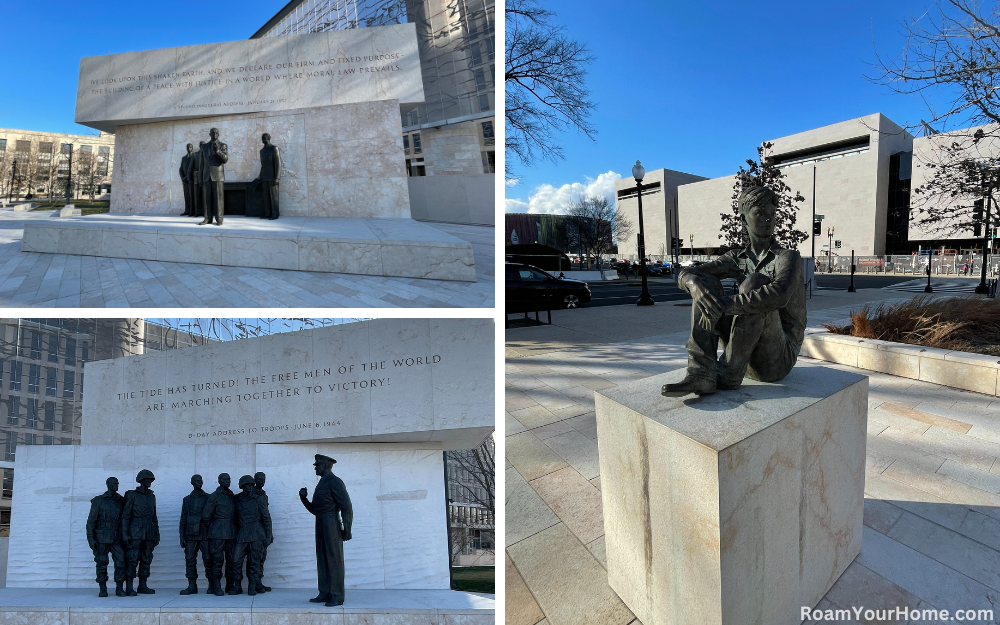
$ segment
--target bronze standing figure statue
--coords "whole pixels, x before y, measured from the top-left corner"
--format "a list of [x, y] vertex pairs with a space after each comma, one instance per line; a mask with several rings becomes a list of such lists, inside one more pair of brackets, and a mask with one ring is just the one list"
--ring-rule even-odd
[[309, 602], [322, 603], [329, 607], [343, 605], [345, 597], [344, 582], [345, 575], [343, 542], [351, 539], [353, 512], [349, 496], [344, 482], [331, 472], [336, 459], [316, 453], [314, 465], [316, 474], [322, 477], [314, 490], [312, 502], [309, 501], [307, 488], [301, 488], [299, 492], [300, 499], [307, 510], [316, 517], [315, 532], [319, 594]]
[[[203, 520], [203, 513], [209, 495], [203, 490], [203, 477], [195, 473], [191, 478], [192, 492], [187, 496], [183, 498], [179, 524], [180, 544], [185, 556], [185, 574], [188, 581], [188, 587], [180, 591], [180, 595], [198, 594], [197, 584], [197, 555], [200, 550], [206, 578], [210, 576], [210, 561], [207, 534], [207, 528]], [[211, 581], [208, 586], [211, 592]]]
[[185, 209], [181, 216], [189, 216], [193, 214], [193, 193], [192, 166], [194, 157], [193, 152], [193, 144], [189, 143], [186, 146], [186, 154], [182, 157], [179, 171], [183, 187]]
[[[265, 507], [268, 507], [269, 503], [266, 492], [263, 488], [266, 482], [266, 475], [262, 472], [254, 473], [255, 491], [263, 500]], [[260, 564], [260, 571], [259, 580], [256, 588], [258, 593], [267, 592], [271, 591], [271, 587], [264, 585], [262, 581], [264, 563], [266, 562], [268, 546], [273, 542], [273, 535], [272, 540], [264, 544]]]
[[244, 558], [248, 557], [248, 595], [257, 595], [260, 584], [261, 568], [264, 547], [273, 541], [271, 520], [265, 499], [257, 493], [254, 478], [248, 475], [243, 475], [238, 482], [242, 492], [234, 498], [238, 530], [233, 551], [234, 559], [233, 569], [235, 576], [233, 588], [226, 592], [231, 595], [242, 594], [242, 574]]
[[210, 133], [211, 140], [202, 146], [202, 169], [201, 176], [203, 187], [205, 217], [198, 225], [211, 224], [214, 216], [217, 225], [222, 226], [224, 215], [224, 195], [225, 165], [228, 161], [228, 145], [218, 140], [220, 134], [218, 128], [211, 128]]
[[279, 149], [270, 143], [271, 137], [269, 133], [263, 133], [262, 140], [264, 146], [260, 151], [260, 157], [261, 167], [259, 179], [263, 184], [264, 206], [264, 212], [260, 217], [272, 220], [278, 219], [279, 212], [278, 188], [280, 180], [282, 163]]
[[119, 482], [114, 476], [106, 479], [107, 491], [91, 499], [91, 507], [86, 526], [88, 544], [93, 552], [96, 565], [96, 580], [100, 588], [99, 597], [107, 597], [108, 566], [110, 553], [114, 563], [114, 577], [116, 584], [116, 596], [127, 596], [122, 586], [126, 576], [126, 564], [125, 553], [121, 539], [121, 520], [124, 498], [118, 494]]
[[230, 489], [231, 479], [228, 474], [223, 473], [218, 476], [219, 487], [208, 497], [203, 513], [203, 520], [208, 527], [207, 536], [209, 544], [211, 572], [208, 577], [209, 583], [208, 592], [217, 596], [224, 596], [225, 592], [221, 583], [224, 569], [226, 580], [225, 590], [230, 590], [233, 586], [234, 575], [233, 568], [233, 542], [236, 536], [234, 496]]
[[203, 216], [204, 210], [204, 197], [203, 186], [201, 180], [201, 171], [203, 171], [203, 152], [205, 141], [199, 141], [199, 148], [193, 153], [191, 164], [192, 196], [192, 217]]
[[[782, 248], [774, 238], [777, 198], [771, 190], [763, 187], [751, 187], [742, 190], [737, 200], [739, 212], [749, 232], [750, 244], [747, 248], [728, 252], [716, 260], [694, 267], [682, 269], [678, 277], [678, 285], [693, 297], [691, 336], [687, 343], [688, 361], [687, 374], [682, 382], [664, 385], [661, 392], [665, 396], [703, 395], [738, 388], [746, 375], [763, 382], [774, 382], [786, 376], [795, 364], [803, 339], [806, 322], [805, 292], [801, 257], [797, 251]], [[727, 295], [720, 281], [723, 277], [739, 280], [739, 294]], [[717, 350], [721, 338], [725, 353], [717, 359]]]
[[[150, 487], [155, 478], [151, 471], [144, 469], [138, 473], [136, 480], [141, 486], [125, 493], [121, 524], [123, 541], [126, 547], [126, 596], [135, 596], [139, 593], [144, 594], [154, 594], [155, 590], [149, 588], [147, 584], [154, 549], [160, 539], [156, 508], [155, 496]], [[139, 585], [137, 590], [133, 590], [133, 581], [138, 571]]]

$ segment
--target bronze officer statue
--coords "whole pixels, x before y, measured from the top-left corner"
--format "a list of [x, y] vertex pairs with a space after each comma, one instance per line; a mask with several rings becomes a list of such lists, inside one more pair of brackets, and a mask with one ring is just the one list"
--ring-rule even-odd
[[228, 145], [218, 140], [220, 134], [218, 128], [211, 128], [210, 133], [211, 141], [201, 146], [202, 150], [202, 166], [201, 177], [203, 188], [205, 217], [198, 225], [211, 224], [214, 216], [217, 225], [222, 225], [224, 216], [224, 195], [225, 165], [228, 161]]
[[[136, 480], [141, 486], [125, 493], [121, 524], [123, 541], [126, 547], [126, 596], [135, 596], [139, 593], [144, 594], [154, 594], [155, 590], [149, 588], [147, 584], [154, 549], [160, 540], [156, 508], [155, 496], [150, 487], [155, 478], [151, 471], [144, 469], [138, 473]], [[133, 581], [138, 569], [139, 585], [137, 591], [133, 589]]]
[[181, 216], [190, 216], [194, 214], [193, 199], [193, 181], [191, 178], [192, 162], [194, 158], [193, 153], [193, 144], [189, 143], [186, 146], [186, 154], [182, 157], [179, 171], [183, 187], [185, 209]]
[[224, 597], [224, 591], [220, 581], [223, 574], [223, 564], [225, 564], [226, 590], [230, 590], [233, 585], [233, 542], [236, 537], [234, 495], [230, 489], [231, 479], [228, 474], [223, 473], [218, 476], [219, 487], [208, 497], [203, 513], [204, 522], [208, 527], [207, 536], [209, 544], [211, 572], [208, 577], [209, 583], [209, 593]]
[[[795, 364], [803, 339], [806, 322], [806, 308], [802, 261], [798, 251], [782, 248], [773, 237], [776, 223], [777, 196], [766, 187], [750, 187], [742, 190], [737, 199], [739, 213], [748, 230], [750, 242], [748, 248], [729, 251], [714, 261], [681, 270], [677, 284], [693, 297], [691, 336], [686, 346], [689, 357], [686, 377], [681, 382], [664, 385], [661, 392], [664, 396], [678, 397], [693, 393], [700, 395], [739, 388], [745, 375], [764, 382], [774, 382], [786, 376]], [[739, 294], [727, 296], [721, 282], [724, 277], [739, 280]], [[717, 359], [717, 349], [720, 339], [724, 347], [724, 354]]]
[[125, 555], [121, 540], [121, 518], [123, 506], [123, 497], [118, 494], [119, 482], [114, 476], [106, 479], [107, 491], [91, 499], [91, 509], [87, 520], [86, 531], [89, 546], [93, 552], [96, 565], [97, 582], [100, 588], [99, 597], [108, 597], [106, 582], [108, 578], [107, 566], [109, 562], [109, 551], [114, 563], [114, 577], [116, 584], [116, 596], [127, 596], [122, 586], [125, 579], [126, 570]]
[[264, 547], [273, 541], [271, 520], [265, 499], [257, 493], [254, 478], [248, 475], [243, 475], [238, 482], [242, 492], [234, 498], [237, 525], [238, 529], [233, 550], [234, 561], [233, 570], [235, 577], [233, 588], [226, 592], [231, 595], [242, 594], [242, 576], [243, 562], [249, 553], [247, 595], [257, 595], [260, 584], [261, 566]]
[[307, 500], [308, 492], [306, 488], [301, 488], [299, 492], [300, 499], [309, 512], [315, 515], [315, 533], [319, 594], [309, 602], [324, 603], [329, 607], [343, 605], [345, 597], [344, 582], [345, 575], [343, 542], [351, 539], [351, 528], [353, 517], [351, 502], [344, 482], [331, 472], [336, 459], [316, 453], [314, 465], [316, 474], [321, 477], [314, 491], [312, 501]]
[[[255, 491], [263, 499], [265, 507], [268, 507], [269, 502], [266, 492], [263, 488], [266, 482], [266, 475], [262, 472], [254, 473]], [[256, 588], [258, 593], [267, 592], [271, 591], [271, 587], [264, 585], [262, 581], [263, 571], [263, 567], [267, 557], [267, 552], [270, 542], [264, 543], [262, 556], [260, 562], [260, 570], [259, 581]], [[273, 535], [272, 540], [273, 543]]]
[[278, 219], [279, 213], [278, 189], [282, 165], [279, 148], [270, 143], [271, 137], [269, 133], [263, 133], [262, 140], [264, 146], [260, 151], [260, 157], [261, 167], [259, 179], [263, 183], [264, 211], [261, 217], [273, 220]]
[[[191, 478], [192, 492], [187, 496], [183, 498], [179, 524], [180, 540], [180, 546], [184, 549], [185, 559], [185, 574], [188, 581], [188, 587], [180, 591], [181, 595], [197, 594], [197, 555], [200, 550], [206, 578], [209, 578], [210, 570], [209, 552], [206, 526], [203, 520], [203, 513], [209, 495], [203, 489], [203, 477], [195, 473]], [[209, 592], [211, 592], [211, 582], [209, 582]]]
[[205, 141], [199, 141], [199, 146], [192, 156], [190, 175], [192, 182], [192, 211], [191, 216], [197, 217], [203, 216], [204, 210], [204, 199], [203, 186], [201, 180], [201, 172], [203, 169], [203, 152]]

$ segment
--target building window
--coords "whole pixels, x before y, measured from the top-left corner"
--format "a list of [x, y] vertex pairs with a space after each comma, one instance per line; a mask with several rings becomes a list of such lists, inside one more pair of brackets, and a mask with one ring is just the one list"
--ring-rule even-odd
[[40, 372], [41, 368], [40, 365], [29, 364], [29, 374], [28, 393], [38, 393], [40, 384]]
[[23, 363], [20, 361], [11, 361], [10, 366], [10, 371], [9, 390], [21, 390], [22, 373], [23, 369]]
[[75, 372], [68, 370], [64, 371], [64, 380], [63, 397], [73, 397], [75, 392]]
[[485, 74], [483, 70], [476, 70], [474, 74], [476, 86], [477, 91], [483, 91], [489, 88], [486, 81]]
[[489, 174], [495, 173], [495, 151], [481, 151], [483, 166], [484, 173]]
[[42, 444], [45, 445], [53, 445], [54, 443], [54, 437], [52, 436], [46, 435], [42, 437]]
[[414, 127], [419, 124], [418, 109], [414, 108], [414, 109], [403, 115], [402, 122], [402, 127]]
[[482, 94], [478, 96], [480, 112], [486, 112], [491, 110], [489, 95], [487, 94]]
[[29, 398], [27, 401], [27, 405], [26, 426], [32, 428], [38, 427], [38, 399]]
[[9, 396], [7, 404], [7, 424], [15, 426], [19, 424], [20, 402], [20, 396]]
[[[5, 468], [3, 471], [2, 494], [0, 496], [5, 499], [12, 499], [13, 477], [13, 469]], [[6, 524], [9, 525], [9, 517]]]
[[476, 42], [478, 43], [473, 43], [470, 47], [470, 66], [474, 67], [483, 64], [482, 43]]
[[411, 177], [422, 176], [426, 176], [424, 159], [407, 159], [406, 161], [407, 175]]
[[41, 352], [42, 336], [40, 332], [35, 331], [31, 331], [30, 344], [30, 357], [33, 359], [41, 359]]
[[404, 152], [405, 156], [410, 154], [410, 145], [409, 136], [404, 134], [403, 139]]
[[48, 396], [55, 396], [57, 393], [57, 370], [53, 368], [46, 368], [46, 385], [45, 394]]
[[62, 414], [63, 432], [72, 432], [74, 421], [73, 407], [71, 403], [63, 401], [62, 404]]
[[106, 146], [100, 146], [98, 150], [97, 163], [97, 172], [98, 176], [105, 177], [108, 175], [110, 156], [110, 147]]
[[20, 173], [28, 169], [31, 147], [31, 141], [17, 140], [15, 150], [15, 157], [19, 162], [18, 169]]
[[44, 415], [45, 430], [54, 430], [55, 414], [55, 406], [54, 402], [46, 401], [43, 407]]
[[59, 357], [59, 336], [56, 334], [49, 334], [48, 345], [48, 354], [47, 358], [49, 362], [58, 363]]
[[15, 461], [15, 456], [17, 441], [17, 435], [13, 432], [6, 432], [5, 457], [5, 461], [11, 462]]
[[495, 140], [492, 121], [481, 122], [481, 127], [485, 145], [494, 145]]
[[53, 143], [49, 142], [39, 143], [39, 148], [37, 156], [37, 165], [38, 165], [36, 177], [41, 181], [47, 182], [51, 175]]
[[61, 144], [60, 155], [57, 172], [57, 179], [62, 182], [66, 182], [69, 179], [73, 147], [73, 144]]
[[0, 161], [2, 161], [5, 156], [7, 140], [5, 139], [0, 139]]
[[76, 366], [77, 344], [76, 339], [74, 338], [67, 337], [66, 341], [65, 360], [65, 364], [68, 366]]
[[413, 151], [414, 154], [421, 154], [422, 152], [421, 138], [419, 133], [412, 133]]
[[35, 445], [37, 439], [35, 434], [24, 434], [24, 445]]
[[84, 340], [81, 344], [81, 363], [85, 363], [89, 361], [89, 342]]

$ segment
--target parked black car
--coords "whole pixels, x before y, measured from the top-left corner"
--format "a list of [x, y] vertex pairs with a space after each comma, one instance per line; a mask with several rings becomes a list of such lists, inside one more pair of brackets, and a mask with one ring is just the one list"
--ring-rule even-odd
[[563, 308], [575, 308], [591, 300], [591, 291], [586, 282], [556, 277], [534, 266], [517, 263], [506, 263], [506, 312], [512, 313]]

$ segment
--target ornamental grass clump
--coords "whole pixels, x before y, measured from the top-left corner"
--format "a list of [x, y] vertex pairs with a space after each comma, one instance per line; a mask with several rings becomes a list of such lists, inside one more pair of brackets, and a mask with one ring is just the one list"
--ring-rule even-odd
[[843, 326], [823, 324], [826, 329], [833, 333], [865, 338], [918, 345], [928, 347], [1000, 356], [1000, 300], [977, 298], [937, 298], [920, 296], [906, 302], [866, 304], [859, 310], [851, 311], [851, 324]]

